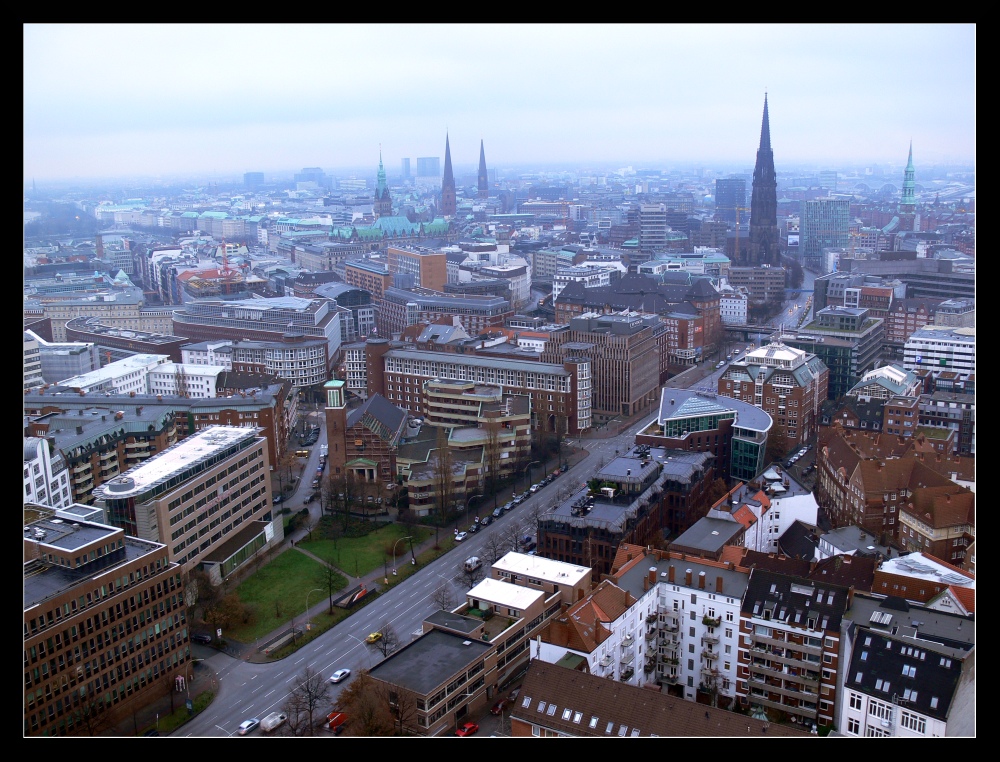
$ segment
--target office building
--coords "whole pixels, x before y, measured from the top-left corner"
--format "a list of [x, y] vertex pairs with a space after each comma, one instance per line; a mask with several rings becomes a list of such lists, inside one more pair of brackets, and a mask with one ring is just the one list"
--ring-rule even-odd
[[744, 217], [744, 213], [747, 209], [746, 204], [746, 180], [741, 178], [720, 178], [715, 180], [715, 219], [734, 225]]
[[847, 249], [849, 245], [850, 199], [841, 199], [824, 198], [802, 201], [800, 217], [800, 248], [803, 265], [822, 272], [823, 250], [827, 248]]
[[419, 178], [438, 178], [441, 176], [440, 161], [440, 157], [418, 157], [416, 165], [417, 170], [416, 175]]

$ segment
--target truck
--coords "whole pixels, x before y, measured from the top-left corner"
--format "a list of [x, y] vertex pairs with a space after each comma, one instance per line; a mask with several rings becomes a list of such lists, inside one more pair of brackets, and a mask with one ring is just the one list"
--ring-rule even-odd
[[272, 732], [284, 724], [287, 719], [287, 714], [280, 712], [272, 712], [264, 717], [261, 721], [261, 730], [266, 733]]
[[336, 735], [338, 735], [343, 731], [343, 727], [347, 719], [347, 715], [341, 712], [334, 710], [327, 717], [326, 727]]
[[468, 572], [474, 571], [478, 569], [482, 566], [482, 560], [478, 557], [474, 556], [467, 559], [464, 563], [464, 570]]

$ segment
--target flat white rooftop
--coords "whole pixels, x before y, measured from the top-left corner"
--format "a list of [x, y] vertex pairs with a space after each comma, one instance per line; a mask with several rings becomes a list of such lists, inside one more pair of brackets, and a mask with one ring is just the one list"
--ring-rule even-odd
[[491, 568], [522, 576], [528, 576], [552, 583], [574, 585], [590, 576], [591, 572], [589, 568], [564, 562], [511, 551], [506, 554], [494, 564]]
[[545, 597], [544, 591], [490, 578], [486, 578], [469, 590], [465, 597], [485, 601], [522, 612], [528, 609], [530, 605], [541, 598]]
[[187, 438], [102, 485], [108, 498], [119, 498], [141, 493], [158, 483], [163, 481], [224, 448], [248, 438], [258, 436], [258, 429], [232, 426], [214, 426], [205, 429]]
[[908, 555], [884, 560], [879, 568], [880, 571], [923, 579], [975, 589], [975, 578], [937, 561], [932, 558], [921, 553], [912, 553]]

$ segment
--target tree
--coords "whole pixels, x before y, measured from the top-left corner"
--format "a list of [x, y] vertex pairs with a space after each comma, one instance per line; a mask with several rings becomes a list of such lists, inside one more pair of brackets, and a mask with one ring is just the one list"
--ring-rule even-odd
[[391, 733], [395, 724], [395, 718], [389, 713], [387, 703], [381, 695], [379, 685], [369, 674], [367, 670], [361, 670], [357, 677], [349, 683], [339, 696], [336, 709], [348, 715], [344, 730], [351, 736], [385, 736]]
[[779, 462], [784, 458], [789, 448], [789, 444], [785, 426], [775, 419], [774, 424], [768, 434], [765, 453], [765, 459], [767, 464]]
[[442, 582], [435, 591], [432, 597], [433, 602], [437, 605], [439, 609], [449, 611], [454, 607], [454, 600], [450, 582]]
[[454, 501], [454, 468], [449, 445], [449, 430], [445, 427], [438, 427], [437, 438], [432, 475], [436, 500], [437, 520], [435, 524], [435, 545], [438, 545], [440, 526], [446, 522]]
[[483, 551], [491, 565], [496, 563], [507, 551], [506, 539], [502, 532], [494, 532], [488, 536], [483, 547]]
[[286, 484], [291, 484], [293, 476], [293, 471], [298, 462], [297, 458], [293, 452], [286, 451], [278, 458], [273, 476], [278, 481], [279, 489], [279, 494], [284, 495]]
[[463, 564], [459, 568], [458, 579], [465, 585], [468, 590], [474, 587], [476, 583], [484, 577], [483, 566], [475, 569], [469, 569]]
[[242, 623], [248, 620], [251, 610], [241, 602], [237, 594], [231, 593], [221, 598], [214, 606], [206, 610], [204, 617], [205, 622], [215, 628], [227, 629], [234, 624]]
[[412, 691], [397, 685], [385, 683], [377, 683], [378, 693], [385, 705], [387, 712], [395, 721], [395, 733], [402, 736], [407, 727], [415, 727], [417, 714], [417, 695]]
[[489, 488], [494, 498], [494, 508], [497, 508], [497, 496], [502, 464], [502, 449], [503, 445], [501, 434], [503, 427], [498, 418], [500, 411], [488, 411], [486, 415], [489, 416], [483, 426], [486, 437], [486, 444], [484, 450], [484, 456], [486, 464]]
[[371, 645], [385, 657], [386, 657], [400, 646], [400, 639], [389, 619], [384, 621], [379, 630], [383, 636]]
[[346, 585], [346, 581], [342, 575], [333, 567], [328, 564], [324, 564], [321, 573], [321, 580], [320, 584], [325, 588], [328, 594], [329, 608], [329, 613], [333, 615], [333, 608], [334, 594]]
[[290, 718], [294, 715], [296, 719], [294, 726], [298, 731], [297, 735], [307, 735], [312, 736], [314, 732], [316, 711], [329, 700], [329, 684], [322, 674], [314, 670], [310, 667], [306, 667], [298, 677], [298, 681], [292, 689], [284, 706], [285, 712]]

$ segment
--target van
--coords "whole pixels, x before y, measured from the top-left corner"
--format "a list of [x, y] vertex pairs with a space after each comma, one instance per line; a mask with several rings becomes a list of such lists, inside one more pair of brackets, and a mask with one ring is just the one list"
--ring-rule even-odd
[[311, 454], [309, 450], [301, 449], [295, 451], [296, 457], [303, 458], [308, 458]]
[[474, 571], [478, 569], [482, 566], [482, 560], [478, 557], [474, 556], [467, 559], [466, 560], [463, 567], [466, 572], [470, 572]]
[[260, 726], [262, 731], [266, 733], [272, 732], [286, 722], [288, 716], [284, 713], [278, 712], [273, 712], [262, 718]]

